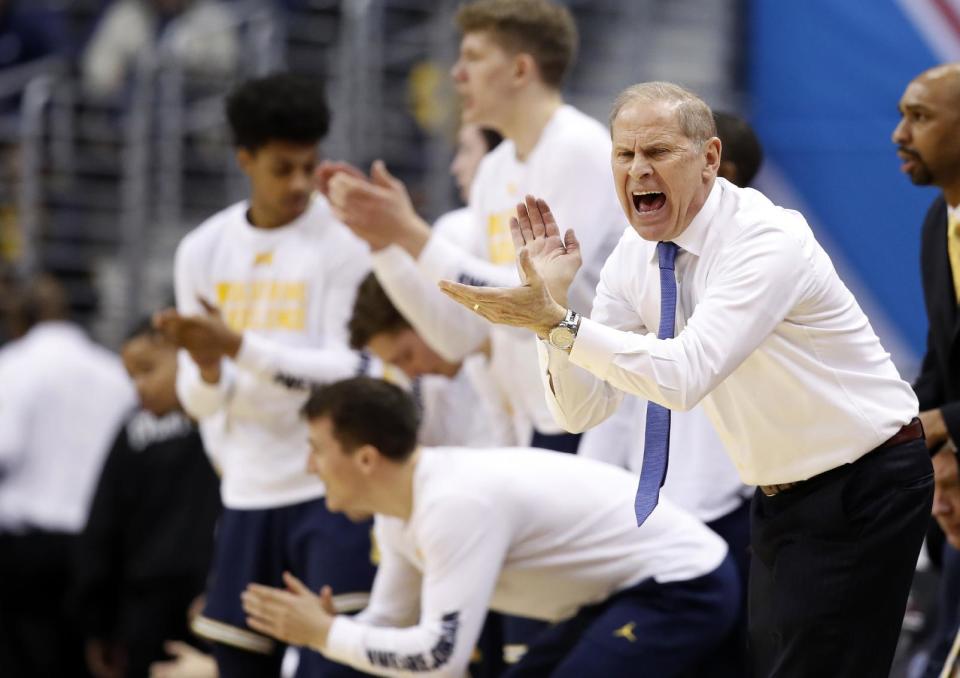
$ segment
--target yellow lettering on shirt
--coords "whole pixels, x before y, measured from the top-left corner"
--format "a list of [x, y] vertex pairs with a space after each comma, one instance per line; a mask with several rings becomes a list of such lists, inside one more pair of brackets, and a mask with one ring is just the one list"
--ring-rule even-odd
[[257, 253], [254, 258], [254, 267], [263, 265], [267, 266], [273, 264], [273, 253], [274, 252], [270, 251], [265, 252]]
[[487, 242], [490, 261], [495, 264], [510, 264], [514, 262], [516, 255], [509, 226], [511, 218], [515, 216], [515, 211], [507, 210], [502, 212], [490, 214], [487, 220]]
[[263, 280], [265, 281], [220, 281], [215, 287], [217, 303], [228, 326], [236, 331], [251, 330], [267, 331], [280, 330], [300, 332], [306, 328], [307, 302], [307, 282], [301, 281]]

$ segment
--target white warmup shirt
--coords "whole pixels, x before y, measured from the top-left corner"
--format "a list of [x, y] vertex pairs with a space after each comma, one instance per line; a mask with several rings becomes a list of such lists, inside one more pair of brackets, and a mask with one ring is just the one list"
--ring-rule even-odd
[[[420, 436], [421, 444], [432, 446], [498, 447], [526, 444], [532, 435], [532, 427], [527, 419], [516, 415], [510, 404], [510, 398], [492, 373], [490, 360], [485, 351], [454, 359], [462, 364], [460, 371], [451, 380], [435, 374], [418, 379], [418, 395], [423, 412]], [[373, 271], [388, 297], [426, 343], [439, 352], [420, 328], [432, 324], [460, 323], [459, 305], [454, 304], [440, 291], [435, 282], [421, 275], [414, 259], [403, 249], [395, 245], [373, 253]], [[461, 243], [470, 235], [471, 215], [467, 207], [444, 215], [434, 225], [435, 232]], [[488, 330], [487, 322], [470, 313], [464, 322], [476, 325], [475, 330], [485, 334]]]
[[[707, 523], [725, 516], [740, 507], [744, 500], [752, 495], [754, 488], [743, 483], [716, 432], [700, 405], [688, 411], [673, 411], [670, 435], [670, 455], [666, 478], [660, 494]], [[637, 474], [641, 471], [643, 458], [647, 401], [629, 395], [624, 397], [618, 409], [606, 420], [584, 432], [577, 453], [585, 457], [596, 459], [617, 465]]]
[[663, 500], [639, 529], [632, 509], [637, 477], [614, 466], [574, 456], [521, 448], [467, 450], [456, 448], [421, 449], [413, 480], [413, 509], [409, 520], [376, 515], [375, 532], [382, 556], [368, 608], [354, 618], [338, 616], [332, 625], [323, 654], [330, 658], [376, 675], [463, 676], [488, 609], [557, 623], [574, 615], [583, 606], [602, 602], [617, 592], [650, 578], [662, 583], [691, 580], [717, 569], [728, 551], [724, 542], [690, 515]]
[[90, 340], [79, 327], [67, 322], [43, 322], [33, 327], [25, 336], [6, 345], [0, 352], [0, 532], [43, 531], [77, 533], [84, 528], [93, 494], [104, 461], [123, 419], [136, 404], [135, 390], [118, 357]]
[[248, 203], [240, 202], [216, 214], [185, 237], [178, 248], [175, 264], [176, 305], [181, 313], [204, 313], [196, 297], [201, 296], [219, 306], [229, 327], [244, 332], [243, 347], [236, 364], [225, 361], [222, 377], [217, 385], [206, 384], [186, 352], [181, 352], [177, 386], [184, 409], [199, 420], [205, 447], [222, 473], [223, 505], [235, 509], [269, 508], [307, 501], [324, 495], [322, 483], [305, 469], [308, 450], [306, 425], [298, 412], [308, 396], [298, 375], [277, 377], [273, 369], [275, 355], [268, 350], [259, 355], [255, 350], [259, 337], [293, 348], [322, 348], [340, 352], [341, 358], [329, 361], [324, 381], [352, 376], [358, 370], [358, 357], [346, 351], [348, 322], [358, 284], [369, 271], [368, 247], [333, 217], [325, 200], [316, 196], [307, 211], [292, 223], [277, 229], [258, 229], [247, 221]]
[[[435, 375], [427, 375], [411, 382], [384, 374], [386, 380], [412, 391], [421, 411], [421, 422], [418, 434], [420, 444], [434, 446], [492, 447], [512, 445], [513, 432], [501, 401], [490, 378], [485, 355], [476, 354], [467, 358], [456, 375], [451, 378]], [[292, 348], [260, 337], [245, 335], [237, 361], [263, 375], [285, 375], [299, 381], [319, 383], [330, 381], [333, 374], [344, 365], [352, 364], [353, 354], [342, 350], [328, 349]]]
[[658, 340], [660, 289], [656, 243], [645, 241], [628, 228], [604, 268], [591, 318], [582, 322], [570, 356], [539, 341], [547, 400], [559, 421], [570, 430], [583, 430], [612, 413], [624, 392], [637, 394], [675, 410], [687, 410], [701, 402], [745, 483], [763, 485], [798, 481], [855, 460], [888, 439], [917, 414], [918, 402], [910, 386], [903, 381], [863, 313], [800, 213], [778, 207], [760, 193], [717, 179], [701, 211], [674, 242], [681, 248], [676, 261], [678, 288], [676, 339]]
[[[482, 354], [473, 354], [464, 360], [457, 374], [450, 378], [438, 375], [426, 375], [417, 380], [415, 391], [417, 399], [421, 406], [421, 423], [418, 436], [419, 444], [427, 446], [475, 447], [506, 447], [520, 444], [513, 429], [506, 404], [491, 377], [487, 357]], [[522, 442], [527, 443], [529, 434], [524, 437]]]
[[[566, 104], [558, 109], [544, 128], [535, 147], [523, 161], [517, 159], [515, 144], [507, 139], [482, 159], [471, 189], [470, 208], [474, 221], [468, 236], [433, 234], [417, 261], [423, 276], [434, 284], [443, 278], [471, 284], [515, 286], [519, 281], [508, 223], [527, 193], [547, 200], [562, 230], [574, 229], [583, 249], [583, 265], [571, 287], [570, 304], [584, 313], [589, 309], [602, 264], [615, 245], [626, 223], [615, 193], [610, 164], [610, 134], [603, 125]], [[396, 305], [434, 349], [450, 361], [458, 361], [489, 341], [491, 345], [491, 369], [503, 391], [508, 394], [514, 416], [542, 433], [556, 433], [560, 430], [544, 403], [536, 367], [536, 342], [527, 332], [502, 326], [490, 326], [486, 321], [448, 299], [436, 305], [432, 299], [406, 298], [380, 279]], [[375, 259], [393, 256], [388, 247], [375, 255]]]

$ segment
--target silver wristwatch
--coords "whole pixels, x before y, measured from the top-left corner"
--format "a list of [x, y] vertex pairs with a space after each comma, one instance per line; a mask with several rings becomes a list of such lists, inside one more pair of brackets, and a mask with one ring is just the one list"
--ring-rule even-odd
[[572, 348], [577, 335], [581, 320], [581, 315], [572, 309], [568, 309], [565, 318], [555, 327], [551, 329], [548, 335], [548, 341], [554, 347], [561, 350], [569, 352]]

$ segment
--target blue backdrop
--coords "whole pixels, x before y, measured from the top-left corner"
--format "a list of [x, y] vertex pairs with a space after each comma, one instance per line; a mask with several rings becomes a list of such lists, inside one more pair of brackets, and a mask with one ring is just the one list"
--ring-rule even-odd
[[751, 5], [748, 49], [750, 112], [771, 164], [776, 167], [802, 201], [811, 219], [838, 262], [844, 261], [851, 288], [872, 298], [862, 300], [875, 318], [877, 328], [900, 336], [880, 338], [912, 354], [896, 356], [901, 364], [914, 365], [923, 351], [926, 329], [919, 274], [919, 228], [928, 204], [938, 195], [936, 189], [914, 187], [901, 172], [890, 137], [898, 121], [897, 104], [905, 86], [916, 74], [938, 62], [933, 48], [895, 0], [806, 0], [799, 2], [756, 0]]

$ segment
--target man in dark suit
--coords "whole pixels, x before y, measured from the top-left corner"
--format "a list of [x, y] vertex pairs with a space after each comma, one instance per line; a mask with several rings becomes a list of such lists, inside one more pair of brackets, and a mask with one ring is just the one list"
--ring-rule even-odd
[[921, 74], [908, 85], [899, 104], [901, 119], [892, 136], [902, 163], [901, 168], [915, 185], [934, 185], [943, 190], [928, 210], [922, 231], [921, 268], [929, 324], [927, 350], [914, 387], [918, 397], [928, 446], [932, 453], [935, 475], [934, 516], [949, 542], [944, 551], [941, 596], [942, 616], [927, 675], [936, 677], [950, 647], [960, 619], [960, 482], [955, 443], [960, 442], [960, 243], [960, 62], [933, 68]]

